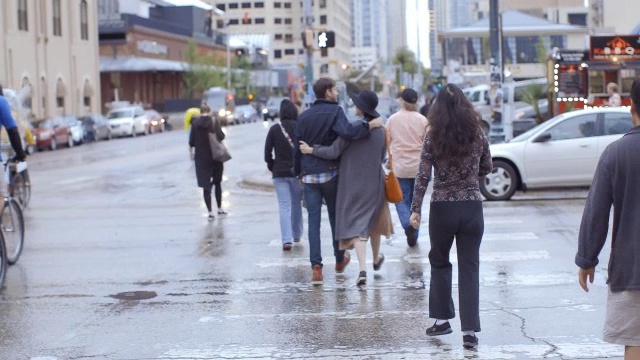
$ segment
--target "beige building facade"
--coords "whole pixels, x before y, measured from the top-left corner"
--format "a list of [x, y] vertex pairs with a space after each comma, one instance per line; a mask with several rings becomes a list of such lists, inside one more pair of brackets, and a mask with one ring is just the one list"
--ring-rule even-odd
[[20, 91], [24, 86], [31, 86], [25, 102], [31, 108], [31, 112], [38, 118], [43, 118], [66, 114], [82, 115], [100, 112], [100, 92], [98, 54], [97, 10], [95, 1], [85, 0], [2, 0], [0, 4], [0, 48], [2, 52], [0, 59], [0, 82], [3, 87]]
[[591, 25], [595, 34], [610, 34], [625, 35], [640, 32], [640, 3], [636, 1], [618, 0], [589, 0], [589, 10]]
[[[268, 51], [269, 62], [274, 68], [291, 66], [303, 68], [306, 61], [306, 55], [301, 36], [304, 29], [303, 20], [303, 9], [301, 0], [286, 0], [278, 1], [274, 0], [252, 1], [224, 0], [205, 0], [210, 4], [225, 12], [223, 16], [216, 16], [214, 22], [214, 29], [221, 31], [227, 31], [232, 35], [268, 34], [271, 39]], [[335, 32], [336, 47], [324, 50], [319, 49], [314, 44], [314, 79], [323, 76], [330, 76], [334, 78], [340, 78], [343, 73], [343, 65], [351, 64], [351, 34], [349, 1], [339, 0], [313, 0], [314, 32], [331, 30]]]

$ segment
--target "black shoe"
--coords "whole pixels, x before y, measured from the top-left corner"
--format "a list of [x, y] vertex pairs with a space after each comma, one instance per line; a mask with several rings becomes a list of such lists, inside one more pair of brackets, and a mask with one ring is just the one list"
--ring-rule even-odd
[[379, 271], [385, 259], [383, 254], [381, 253], [379, 253], [378, 260], [378, 264], [374, 263], [373, 266], [374, 271]]
[[407, 237], [407, 243], [409, 247], [414, 247], [417, 243], [417, 229], [415, 229], [412, 225], [408, 225], [406, 229], [405, 230], [405, 234]]
[[366, 283], [366, 271], [360, 271], [359, 275], [357, 279], [357, 285], [365, 285]]
[[213, 221], [214, 219], [215, 218], [213, 214], [209, 214], [208, 217], [208, 221]]
[[472, 349], [478, 346], [478, 338], [474, 335], [464, 335], [463, 338], [463, 347], [468, 349]]
[[428, 336], [435, 336], [444, 335], [452, 333], [452, 330], [450, 325], [448, 321], [443, 324], [437, 326], [435, 322], [434, 323], [431, 327], [427, 328], [426, 333]]

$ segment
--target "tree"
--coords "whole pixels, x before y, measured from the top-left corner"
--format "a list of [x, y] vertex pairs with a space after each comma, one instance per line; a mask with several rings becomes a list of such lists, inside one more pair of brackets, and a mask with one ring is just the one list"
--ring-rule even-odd
[[226, 80], [226, 75], [223, 70], [222, 59], [216, 58], [210, 55], [203, 55], [199, 54], [195, 41], [190, 40], [185, 50], [184, 57], [188, 65], [183, 78], [185, 98], [191, 99], [199, 93], [211, 87], [221, 86], [225, 86]]
[[416, 55], [412, 51], [405, 47], [405, 48], [398, 49], [393, 59], [393, 63], [396, 65], [400, 65], [403, 72], [408, 72], [406, 73], [414, 74], [418, 73], [418, 65], [416, 59]]
[[536, 115], [536, 123], [539, 124], [543, 123], [546, 120], [543, 116], [541, 112], [539, 107], [539, 103], [540, 99], [544, 99], [546, 95], [545, 91], [545, 87], [538, 84], [532, 84], [523, 89], [521, 94], [523, 101], [524, 101], [533, 107], [533, 109]]

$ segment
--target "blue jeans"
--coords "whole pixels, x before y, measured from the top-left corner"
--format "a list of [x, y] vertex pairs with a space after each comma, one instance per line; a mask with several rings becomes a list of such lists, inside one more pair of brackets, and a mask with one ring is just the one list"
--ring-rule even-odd
[[310, 247], [310, 258], [311, 266], [322, 265], [320, 232], [322, 200], [325, 200], [329, 217], [332, 235], [334, 254], [337, 263], [343, 262], [344, 256], [344, 250], [339, 250], [339, 243], [335, 238], [335, 229], [336, 203], [338, 183], [338, 175], [326, 183], [314, 184], [304, 184], [304, 193], [308, 214], [308, 235]]
[[[414, 188], [415, 184], [415, 178], [398, 178], [399, 183], [402, 190], [403, 197], [403, 201], [395, 204], [399, 219], [404, 230], [406, 230], [408, 226], [411, 226], [409, 222], [411, 214], [411, 206], [413, 195]], [[416, 238], [419, 233], [419, 228], [416, 232]]]
[[292, 243], [293, 239], [299, 240], [302, 235], [303, 229], [302, 208], [301, 204], [302, 190], [299, 179], [292, 177], [275, 177], [273, 181], [278, 201], [279, 209], [280, 225], [283, 244]]

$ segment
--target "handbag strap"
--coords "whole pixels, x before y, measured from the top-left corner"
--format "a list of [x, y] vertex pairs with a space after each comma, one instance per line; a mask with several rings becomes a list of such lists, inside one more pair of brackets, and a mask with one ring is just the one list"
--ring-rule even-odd
[[392, 156], [390, 152], [389, 139], [389, 135], [387, 129], [383, 127], [385, 134], [385, 136], [386, 148], [389, 160], [388, 166], [391, 172], [392, 170], [393, 172], [392, 160]]
[[283, 134], [289, 143], [292, 148], [296, 148], [295, 147], [294, 143], [291, 138], [282, 125], [283, 124], [279, 124], [279, 125], [281, 129]]

